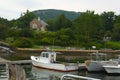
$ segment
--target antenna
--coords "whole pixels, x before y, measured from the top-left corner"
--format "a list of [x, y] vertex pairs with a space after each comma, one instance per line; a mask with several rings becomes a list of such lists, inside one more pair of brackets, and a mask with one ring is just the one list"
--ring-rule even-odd
[[53, 52], [54, 45], [55, 37], [53, 40], [52, 50]]

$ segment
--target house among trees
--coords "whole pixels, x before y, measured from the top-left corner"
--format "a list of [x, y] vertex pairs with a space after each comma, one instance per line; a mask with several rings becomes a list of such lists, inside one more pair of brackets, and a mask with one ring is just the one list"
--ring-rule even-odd
[[47, 29], [48, 24], [42, 20], [41, 20], [39, 16], [38, 19], [33, 19], [30, 23], [30, 28], [37, 30], [46, 31]]

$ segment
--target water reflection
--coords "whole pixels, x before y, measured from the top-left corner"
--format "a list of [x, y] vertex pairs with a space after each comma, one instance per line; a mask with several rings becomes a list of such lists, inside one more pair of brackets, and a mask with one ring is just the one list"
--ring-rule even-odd
[[70, 72], [62, 72], [54, 71], [43, 69], [38, 68], [34, 67], [32, 67], [32, 71], [31, 71], [35, 80], [60, 80], [61, 76], [65, 74], [73, 74], [78, 75], [78, 71]]

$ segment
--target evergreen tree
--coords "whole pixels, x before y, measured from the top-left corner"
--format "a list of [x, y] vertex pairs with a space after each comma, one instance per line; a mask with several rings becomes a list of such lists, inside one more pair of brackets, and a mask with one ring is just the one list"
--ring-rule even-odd
[[60, 14], [62, 15], [58, 16], [55, 22], [55, 30], [59, 30], [63, 28], [70, 28], [72, 26], [72, 22], [65, 17], [64, 14]]

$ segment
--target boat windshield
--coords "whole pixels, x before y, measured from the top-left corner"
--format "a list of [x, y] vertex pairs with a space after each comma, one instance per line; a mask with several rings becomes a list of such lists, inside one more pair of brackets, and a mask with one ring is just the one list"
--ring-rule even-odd
[[48, 58], [49, 56], [49, 54], [47, 53], [42, 53], [41, 56], [44, 57]]

